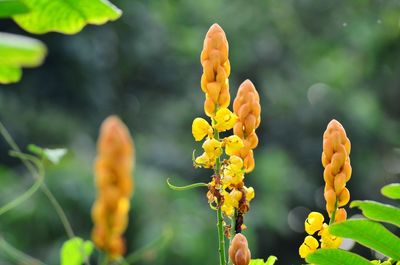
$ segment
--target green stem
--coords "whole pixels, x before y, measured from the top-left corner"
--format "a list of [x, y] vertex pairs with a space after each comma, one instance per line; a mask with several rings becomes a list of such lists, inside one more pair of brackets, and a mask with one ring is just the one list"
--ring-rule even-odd
[[199, 187], [206, 187], [209, 185], [206, 183], [194, 183], [189, 185], [183, 186], [176, 186], [170, 183], [169, 178], [167, 180], [167, 184], [172, 190], [181, 191], [187, 190]]
[[20, 251], [8, 243], [4, 238], [0, 237], [0, 249], [11, 258], [15, 261], [22, 265], [45, 265], [44, 263]]
[[[220, 265], [226, 265], [226, 261], [225, 254], [226, 253], [225, 246], [224, 234], [223, 219], [222, 211], [221, 209], [220, 202], [217, 202], [218, 206], [217, 213], [217, 226], [219, 242], [219, 253]], [[220, 170], [221, 164], [219, 156], [216, 160], [215, 167], [215, 174], [220, 177]], [[217, 130], [215, 130], [214, 135], [215, 140], [219, 140], [219, 134]]]
[[[57, 200], [48, 188], [46, 184], [42, 180], [40, 188], [45, 195], [46, 195], [53, 207], [56, 211], [64, 227], [68, 237], [71, 238], [75, 237], [71, 224], [70, 224], [66, 215], [64, 211], [60, 205]], [[22, 154], [21, 150], [18, 146], [5, 127], [0, 120], [0, 133], [11, 148], [14, 152]], [[41, 174], [35, 170], [34, 164], [28, 159], [24, 156], [19, 156], [19, 157], [32, 176], [39, 180]], [[90, 265], [88, 258], [85, 258], [85, 264]], [[82, 248], [82, 254], [84, 251]], [[44, 177], [44, 172], [43, 175]]]
[[[37, 172], [38, 177], [34, 184], [27, 190], [22, 194], [10, 202], [0, 208], [0, 215], [1, 215], [12, 209], [16, 207], [28, 199], [39, 189], [43, 182], [44, 178], [44, 171], [40, 163], [34, 163], [37, 164], [38, 170], [38, 174]], [[20, 153], [13, 152], [12, 155], [17, 157], [21, 159], [29, 159], [34, 162], [38, 158], [31, 156]]]
[[335, 203], [335, 207], [331, 217], [330, 220], [329, 225], [333, 224], [335, 220], [338, 203], [338, 200], [336, 199]]

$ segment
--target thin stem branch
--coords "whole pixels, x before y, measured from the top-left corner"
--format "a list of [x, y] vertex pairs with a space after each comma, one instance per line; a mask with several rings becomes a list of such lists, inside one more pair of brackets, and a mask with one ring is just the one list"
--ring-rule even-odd
[[[59, 203], [52, 193], [48, 188], [44, 181], [42, 181], [40, 187], [42, 191], [47, 197], [55, 210], [61, 221], [67, 234], [70, 239], [75, 237], [72, 227], [64, 211]], [[0, 120], [0, 133], [11, 148], [14, 152], [22, 154], [20, 149], [5, 127]], [[24, 156], [19, 156], [19, 157], [30, 173], [34, 178], [39, 179], [42, 174], [44, 179], [44, 172], [41, 174], [35, 170], [34, 164], [28, 159]], [[88, 258], [83, 254], [85, 258], [85, 264], [90, 265]], [[84, 249], [82, 249], [82, 253], [84, 253]]]
[[[219, 253], [220, 265], [226, 265], [226, 261], [225, 254], [226, 256], [225, 243], [224, 235], [223, 218], [222, 212], [219, 200], [217, 203], [218, 207], [217, 212], [217, 225], [219, 244]], [[216, 160], [215, 167], [215, 174], [220, 177], [220, 172], [221, 164], [219, 156]], [[219, 141], [219, 133], [216, 129], [214, 133], [214, 138]]]
[[336, 198], [334, 210], [330, 219], [329, 225], [333, 224], [335, 221], [336, 213], [338, 204], [338, 200]]
[[24, 253], [17, 249], [7, 242], [4, 238], [0, 236], [0, 249], [11, 258], [19, 264], [24, 265], [45, 265], [44, 263]]

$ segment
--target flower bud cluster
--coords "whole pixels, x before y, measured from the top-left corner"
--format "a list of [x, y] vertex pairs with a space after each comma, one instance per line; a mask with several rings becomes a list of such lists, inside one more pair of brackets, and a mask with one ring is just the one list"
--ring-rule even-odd
[[130, 198], [132, 194], [133, 186], [132, 174], [134, 150], [133, 142], [127, 127], [123, 123], [120, 119], [115, 116], [110, 116], [102, 124], [98, 141], [97, 149], [97, 157], [95, 163], [95, 182], [97, 189], [97, 197], [92, 209], [92, 218], [94, 223], [94, 227], [92, 233], [92, 238], [97, 247], [105, 251], [112, 258], [116, 258], [124, 254], [125, 250], [125, 244], [122, 236], [128, 224], [128, 213], [130, 206]]

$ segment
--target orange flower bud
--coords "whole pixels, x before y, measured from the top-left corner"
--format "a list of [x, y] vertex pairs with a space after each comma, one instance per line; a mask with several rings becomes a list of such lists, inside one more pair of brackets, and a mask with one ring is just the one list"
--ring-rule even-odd
[[239, 233], [238, 232], [233, 239], [229, 248], [229, 256], [234, 265], [248, 265], [250, 262], [251, 257], [251, 253], [248, 247], [248, 243], [246, 238], [243, 234]]
[[347, 219], [347, 213], [345, 209], [343, 208], [339, 208], [336, 212], [335, 218], [335, 222], [339, 222], [343, 221]]
[[213, 24], [207, 33], [205, 38], [200, 60], [203, 67], [203, 74], [201, 80], [201, 86], [202, 90], [206, 95], [204, 106], [205, 113], [210, 117], [214, 117], [215, 114], [219, 107], [226, 108], [229, 106], [230, 99], [228, 78], [230, 73], [230, 64], [228, 58], [228, 54], [229, 48], [225, 33], [221, 27], [217, 24]]
[[92, 218], [94, 223], [94, 227], [92, 233], [92, 238], [97, 247], [103, 250], [109, 254], [112, 259], [122, 255], [125, 251], [125, 244], [122, 235], [126, 228], [128, 223], [129, 199], [132, 195], [133, 183], [132, 176], [134, 151], [133, 146], [133, 142], [127, 127], [123, 123], [120, 119], [115, 116], [110, 116], [102, 124], [97, 146], [98, 152], [94, 168], [96, 177], [95, 181], [97, 189], [97, 198], [92, 209]]
[[342, 125], [337, 120], [332, 120], [328, 125], [323, 137], [323, 144], [322, 163], [324, 167], [325, 192], [324, 196], [326, 200], [326, 205], [328, 213], [331, 214], [335, 210], [335, 205], [338, 207], [342, 207], [348, 203], [351, 195], [346, 187], [346, 182], [350, 179], [352, 171], [349, 158], [351, 147], [350, 140], [347, 138], [346, 133]]
[[255, 131], [258, 127], [260, 123], [260, 115], [261, 109], [259, 101], [260, 101], [258, 93], [255, 88], [253, 84], [250, 80], [245, 80], [240, 86], [236, 97], [234, 101], [233, 107], [235, 114], [239, 117], [233, 129], [234, 130], [234, 134], [242, 138], [245, 147], [241, 149], [237, 154], [244, 160], [244, 164], [246, 172], [251, 172], [254, 168], [255, 164], [252, 150], [258, 145], [258, 138]]

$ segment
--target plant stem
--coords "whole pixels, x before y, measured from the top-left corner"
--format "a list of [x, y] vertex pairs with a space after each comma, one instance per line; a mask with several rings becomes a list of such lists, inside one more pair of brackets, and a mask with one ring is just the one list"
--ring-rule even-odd
[[[40, 186], [41, 190], [47, 197], [56, 211], [64, 227], [68, 237], [71, 238], [75, 237], [72, 227], [68, 220], [67, 216], [59, 203], [47, 186], [43, 181]], [[0, 133], [11, 148], [14, 152], [21, 153], [21, 149], [18, 146], [5, 127], [0, 120]], [[19, 156], [19, 157], [30, 173], [34, 178], [39, 179], [41, 174], [36, 171], [34, 165], [30, 160], [23, 156]], [[91, 265], [87, 257], [86, 256], [84, 261], [86, 265]], [[82, 254], [84, 251], [82, 248]], [[43, 177], [44, 179], [44, 172]]]
[[[220, 265], [226, 265], [225, 250], [224, 230], [223, 223], [223, 216], [219, 200], [217, 203], [218, 206], [217, 211], [217, 226], [219, 242], [219, 253]], [[220, 176], [220, 170], [221, 164], [219, 156], [216, 160], [215, 167], [215, 173], [219, 178]], [[214, 133], [214, 138], [219, 141], [219, 134], [217, 130], [215, 130]]]
[[330, 219], [329, 225], [333, 224], [335, 220], [336, 213], [338, 204], [338, 200], [336, 198], [335, 204], [335, 208]]

